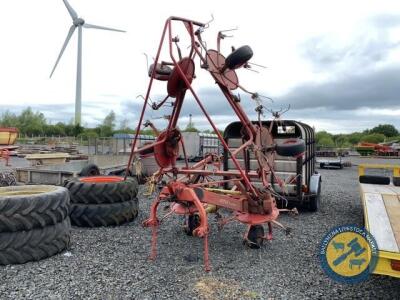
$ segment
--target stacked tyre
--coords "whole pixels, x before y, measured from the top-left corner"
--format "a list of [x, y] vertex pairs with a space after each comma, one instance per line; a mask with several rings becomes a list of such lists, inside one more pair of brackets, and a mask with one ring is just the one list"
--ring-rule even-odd
[[75, 178], [65, 182], [64, 186], [69, 190], [71, 201], [71, 214], [70, 214], [72, 225], [80, 227], [88, 227], [111, 226], [119, 225], [133, 220], [138, 215], [138, 198], [137, 200], [138, 185], [137, 178], [129, 177], [124, 181], [124, 177], [114, 176], [93, 176], [87, 177]]
[[13, 186], [0, 188], [0, 265], [17, 264], [40, 260], [56, 254], [69, 247], [71, 226], [69, 217], [70, 201], [68, 190], [62, 187], [38, 185], [39, 186]]

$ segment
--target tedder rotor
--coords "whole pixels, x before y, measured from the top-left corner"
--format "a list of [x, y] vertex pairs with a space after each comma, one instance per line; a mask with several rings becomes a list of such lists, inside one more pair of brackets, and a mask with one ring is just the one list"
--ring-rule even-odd
[[[144, 227], [152, 227], [152, 241], [151, 260], [156, 258], [157, 229], [163, 219], [171, 214], [186, 215], [186, 230], [188, 234], [202, 238], [204, 242], [204, 263], [206, 272], [210, 270], [208, 251], [208, 236], [210, 228], [206, 214], [215, 212], [219, 218], [219, 225], [223, 225], [230, 221], [236, 220], [247, 225], [245, 239], [250, 247], [259, 247], [264, 239], [272, 240], [272, 223], [280, 225], [276, 220], [280, 211], [277, 207], [274, 193], [270, 183], [270, 177], [274, 175], [273, 167], [275, 153], [286, 155], [299, 156], [304, 152], [304, 141], [295, 139], [279, 147], [275, 144], [269, 129], [262, 126], [260, 118], [263, 108], [258, 94], [248, 91], [239, 84], [238, 77], [235, 70], [239, 68], [249, 68], [249, 61], [254, 53], [249, 46], [242, 46], [225, 57], [220, 52], [220, 41], [226, 36], [220, 31], [217, 40], [217, 49], [207, 49], [207, 45], [202, 39], [202, 33], [208, 24], [177, 17], [170, 17], [166, 21], [154, 63], [150, 66], [148, 74], [150, 78], [132, 147], [132, 151], [128, 163], [128, 169], [136, 155], [152, 153], [160, 169], [152, 175], [152, 183], [158, 185], [160, 189], [152, 204], [149, 218], [143, 222]], [[206, 155], [202, 161], [189, 165], [185, 150], [185, 144], [177, 124], [187, 91], [193, 96], [194, 100], [215, 132], [236, 169], [227, 171], [223, 169], [221, 157], [215, 154]], [[192, 85], [195, 75], [195, 61], [199, 62], [199, 67], [208, 72], [221, 90], [227, 104], [231, 107], [243, 126], [241, 134], [244, 143], [234, 150], [230, 149], [212, 119]], [[164, 130], [156, 131], [157, 140], [139, 148], [135, 148], [141, 128], [150, 123], [144, 121], [144, 114], [148, 108], [156, 110], [167, 104], [167, 99], [173, 99], [168, 104], [172, 111], [167, 117], [168, 125]], [[247, 93], [258, 103], [256, 110], [259, 117], [257, 122], [251, 121], [240, 104], [240, 98], [232, 93], [238, 88]], [[154, 80], [166, 81], [168, 95], [159, 103], [149, 103]], [[178, 23], [183, 25], [184, 31], [191, 42], [184, 57], [179, 46], [179, 38], [175, 36], [173, 30]], [[238, 156], [247, 160], [250, 156], [258, 161], [257, 171], [251, 171], [240, 163]], [[157, 211], [161, 202], [168, 202], [171, 211], [160, 219]], [[162, 61], [160, 57], [165, 42], [169, 53], [170, 61]], [[232, 211], [231, 217], [223, 218], [217, 211], [222, 208]], [[181, 148], [185, 163], [176, 162]], [[263, 224], [268, 225], [268, 234], [264, 234]], [[256, 186], [254, 182], [262, 183], [262, 187]]]

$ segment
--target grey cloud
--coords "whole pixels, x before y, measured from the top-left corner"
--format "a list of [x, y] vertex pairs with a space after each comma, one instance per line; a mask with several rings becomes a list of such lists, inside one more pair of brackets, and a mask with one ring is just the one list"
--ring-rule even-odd
[[357, 71], [357, 68], [365, 69], [367, 67], [385, 59], [389, 53], [400, 45], [400, 41], [391, 41], [388, 32], [389, 29], [400, 25], [400, 15], [379, 15], [370, 19], [368, 23], [367, 30], [360, 33], [348, 44], [340, 44], [340, 40], [335, 36], [329, 35], [317, 36], [309, 39], [300, 45], [299, 49], [302, 56], [308, 60], [317, 70], [324, 71], [332, 71], [332, 69], [340, 64], [345, 64], [348, 68]]
[[400, 65], [396, 65], [369, 73], [349, 75], [324, 83], [308, 83], [297, 87], [281, 98], [281, 103], [285, 105], [291, 104], [293, 108], [299, 109], [324, 107], [332, 109], [336, 111], [350, 110], [364, 107], [377, 108], [391, 108], [400, 106]]

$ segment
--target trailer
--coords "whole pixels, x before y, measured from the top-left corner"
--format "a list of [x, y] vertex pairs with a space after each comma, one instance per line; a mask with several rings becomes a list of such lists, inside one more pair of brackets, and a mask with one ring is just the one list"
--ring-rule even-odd
[[[297, 121], [289, 120], [281, 120], [277, 121], [263, 121], [262, 123], [265, 128], [272, 126], [271, 133], [276, 144], [281, 145], [294, 139], [301, 139], [305, 141], [306, 149], [305, 154], [297, 157], [281, 156], [275, 152], [273, 162], [274, 174], [271, 174], [269, 180], [276, 193], [280, 195], [283, 202], [287, 201], [302, 205], [306, 203], [311, 211], [317, 211], [321, 203], [321, 175], [315, 171], [315, 165], [316, 161], [315, 152], [315, 142], [314, 129], [308, 125]], [[224, 137], [229, 147], [233, 150], [239, 148], [245, 141], [242, 140], [242, 124], [239, 122], [233, 122], [225, 128]], [[255, 156], [245, 152], [238, 154], [240, 165], [247, 170], [245, 172], [257, 171], [257, 162]], [[234, 169], [234, 165], [226, 150], [224, 153], [224, 167], [225, 171]], [[262, 186], [261, 181], [257, 185]], [[252, 122], [255, 124], [259, 122]]]
[[[125, 175], [127, 156], [119, 155], [120, 156], [98, 155], [90, 156], [88, 160], [79, 160], [71, 161], [66, 163], [49, 165], [41, 165], [26, 167], [16, 168], [17, 181], [26, 184], [62, 185], [64, 181], [74, 177], [100, 175]], [[131, 168], [131, 175], [134, 175], [135, 168]]]
[[[197, 162], [203, 159], [205, 155], [209, 154], [222, 155], [222, 146], [216, 134], [209, 133], [193, 132], [182, 132], [182, 138], [184, 142], [185, 146], [185, 151], [189, 161], [192, 162]], [[180, 148], [179, 158], [183, 160], [184, 156], [183, 149]]]
[[320, 165], [318, 166], [322, 169], [326, 168], [327, 169], [343, 169], [344, 167], [344, 162], [343, 162], [341, 157], [337, 157], [334, 159], [318, 159], [316, 163]]
[[[114, 142], [113, 149], [117, 149], [116, 154], [129, 154], [131, 151], [131, 143], [134, 137], [134, 134], [117, 133], [113, 135]], [[155, 141], [155, 137], [151, 135], [147, 135], [141, 134], [138, 136], [138, 140], [137, 147], [140, 147], [147, 144], [147, 143]]]
[[[373, 273], [400, 278], [400, 183], [400, 165], [395, 166], [391, 165], [375, 165], [361, 164], [359, 168], [360, 191], [363, 210], [365, 228], [373, 235], [378, 245], [379, 253], [377, 264]], [[393, 175], [392, 179], [386, 176], [366, 175], [366, 170], [389, 170], [393, 171]]]

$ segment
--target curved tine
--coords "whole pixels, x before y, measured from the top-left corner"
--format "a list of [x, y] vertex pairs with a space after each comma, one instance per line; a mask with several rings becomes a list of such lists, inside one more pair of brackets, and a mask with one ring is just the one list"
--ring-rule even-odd
[[78, 16], [76, 12], [71, 6], [68, 2], [67, 0], [63, 0], [64, 3], [72, 19], [74, 20], [78, 18]]
[[70, 28], [65, 41], [54, 66], [50, 75], [50, 79], [51, 78], [62, 56], [68, 44], [70, 39], [72, 36], [74, 32], [76, 27], [73, 24]]
[[88, 28], [104, 30], [112, 31], [121, 32], [125, 33], [127, 31], [116, 29], [111, 28], [102, 26], [94, 25], [86, 23], [83, 26], [83, 27]]

